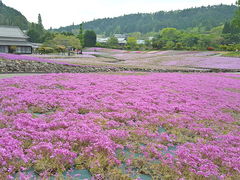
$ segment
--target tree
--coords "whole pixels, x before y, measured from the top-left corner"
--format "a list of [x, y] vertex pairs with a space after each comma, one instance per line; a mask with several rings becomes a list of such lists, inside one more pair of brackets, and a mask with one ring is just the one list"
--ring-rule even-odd
[[237, 0], [236, 4], [238, 7], [237, 11], [236, 12], [232, 22], [233, 24], [234, 25], [239, 28], [240, 28], [240, 0]]
[[167, 49], [172, 49], [174, 48], [176, 43], [178, 42], [180, 38], [180, 33], [181, 35], [180, 31], [179, 31], [175, 28], [165, 28], [160, 31], [160, 35], [153, 41], [153, 46], [156, 46]]
[[172, 41], [167, 41], [164, 47], [162, 48], [167, 49], [174, 49], [175, 45], [176, 44]]
[[41, 30], [43, 33], [44, 27], [42, 23], [42, 21], [41, 14], [38, 14], [38, 24], [39, 28], [38, 26], [40, 32]]
[[[223, 24], [227, 21], [232, 18], [233, 14], [237, 7], [233, 5], [216, 5], [214, 6], [193, 8], [182, 10], [173, 11], [165, 12], [162, 11], [150, 14], [146, 13], [142, 14], [142, 13], [126, 15], [120, 17], [99, 19], [85, 23], [84, 28], [90, 29], [94, 30], [97, 34], [103, 34], [108, 36], [115, 33], [127, 33], [140, 32], [144, 34], [148, 32], [155, 32], [161, 29], [169, 27], [174, 27], [178, 29], [185, 30], [193, 28], [199, 32], [204, 33], [203, 31], [209, 30], [214, 27], [219, 26]], [[58, 29], [59, 32], [64, 31], [72, 32], [74, 30], [79, 30], [79, 26], [69, 26]]]
[[86, 32], [85, 30], [84, 37], [84, 46], [87, 47], [92, 47], [96, 46], [96, 33], [92, 30], [87, 30]]
[[42, 41], [41, 37], [42, 35], [41, 31], [39, 31], [38, 24], [32, 23], [31, 23], [28, 31], [27, 34], [29, 37], [31, 42], [37, 43], [41, 43]]
[[157, 34], [156, 34], [152, 40], [152, 47], [155, 49], [162, 49], [164, 45], [164, 43], [162, 39], [161, 38], [160, 33], [159, 33]]
[[40, 14], [38, 14], [38, 22], [37, 24], [33, 23], [30, 24], [29, 29], [27, 33], [27, 34], [30, 38], [30, 41], [33, 42], [38, 43], [42, 43], [44, 40], [45, 33], [44, 28], [42, 23], [42, 19]]
[[135, 48], [137, 45], [137, 39], [134, 37], [128, 37], [127, 40], [127, 46], [131, 49], [135, 49]]
[[141, 39], [142, 37], [142, 33], [140, 32], [132, 32], [134, 33], [129, 33], [129, 36], [137, 38], [137, 39]]
[[83, 23], [81, 23], [80, 26], [78, 38], [79, 38], [82, 48], [84, 48], [84, 36], [83, 27]]
[[113, 46], [117, 46], [118, 44], [119, 43], [117, 38], [113, 36], [109, 38], [107, 42], [108, 45]]
[[45, 31], [47, 32], [43, 34], [45, 35], [42, 37], [43, 42], [49, 41], [53, 39], [54, 39], [54, 38], [56, 34], [50, 31]]
[[240, 43], [240, 12], [240, 0], [238, 0], [236, 3], [238, 7], [237, 8], [237, 12], [236, 10], [235, 15], [232, 21], [227, 23], [225, 23], [224, 28], [222, 34], [223, 34], [222, 36], [224, 39], [222, 43], [223, 44], [235, 44]]
[[68, 36], [61, 34], [57, 34], [53, 39], [48, 41], [44, 43], [44, 46], [51, 47], [55, 49], [65, 49], [63, 48], [67, 49], [70, 48], [81, 49], [81, 47], [79, 39], [74, 36]]
[[180, 38], [180, 40], [185, 46], [186, 47], [190, 49], [198, 44], [199, 36], [199, 35], [187, 33], [183, 33]]
[[224, 27], [222, 33], [222, 34], [226, 34], [231, 33], [231, 23], [230, 22], [226, 22], [224, 25]]
[[175, 42], [176, 40], [179, 36], [180, 32], [175, 28], [165, 28], [161, 30], [160, 34], [162, 38], [163, 39], [169, 41], [169, 40]]
[[222, 44], [240, 44], [240, 34], [232, 34], [228, 33], [230, 34], [224, 34], [221, 36], [225, 39], [223, 39]]

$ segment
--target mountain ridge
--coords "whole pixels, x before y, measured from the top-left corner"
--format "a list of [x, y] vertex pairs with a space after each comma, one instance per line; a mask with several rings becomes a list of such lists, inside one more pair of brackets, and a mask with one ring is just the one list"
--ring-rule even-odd
[[28, 23], [29, 23], [26, 17], [19, 11], [13, 8], [6, 6], [1, 0], [0, 3], [0, 25], [14, 26], [18, 26], [19, 27], [23, 30], [27, 30], [28, 28]]
[[[97, 19], [84, 23], [84, 28], [94, 30], [96, 33], [101, 34], [126, 33], [139, 32], [143, 33], [152, 32], [158, 32], [161, 28], [172, 27], [185, 30], [188, 28], [201, 27], [205, 27], [206, 29], [210, 29], [214, 27], [222, 25], [233, 17], [234, 13], [237, 8], [235, 5], [225, 5], [221, 4], [219, 5], [198, 7], [172, 11], [160, 11], [152, 13], [139, 13], [131, 14], [110, 18], [105, 18]], [[69, 26], [61, 27], [57, 29], [54, 29], [54, 31], [61, 32], [71, 32], [75, 33], [79, 29], [79, 25], [71, 25]]]

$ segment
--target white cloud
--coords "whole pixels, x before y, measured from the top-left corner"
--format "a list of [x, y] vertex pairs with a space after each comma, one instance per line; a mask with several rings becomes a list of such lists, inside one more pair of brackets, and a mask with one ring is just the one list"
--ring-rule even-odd
[[113, 17], [131, 13], [144, 12], [153, 12], [163, 10], [171, 10], [202, 6], [203, 5], [211, 5], [223, 3], [224, 4], [230, 4], [235, 3], [236, 0], [83, 0], [69, 0], [65, 1], [55, 0], [19, 0], [2, 0], [5, 4], [14, 8], [20, 11], [27, 17], [30, 22], [36, 22], [38, 13], [42, 14], [43, 23], [46, 28], [63, 26], [70, 25], [74, 22], [75, 24], [79, 24], [83, 21], [87, 21], [99, 18], [109, 17]]

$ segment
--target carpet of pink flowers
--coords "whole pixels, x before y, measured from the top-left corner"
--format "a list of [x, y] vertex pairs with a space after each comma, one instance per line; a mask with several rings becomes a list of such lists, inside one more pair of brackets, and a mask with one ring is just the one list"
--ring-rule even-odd
[[134, 173], [147, 175], [153, 179], [240, 179], [240, 75], [234, 74], [183, 74], [179, 73], [147, 74], [124, 73], [122, 74], [54, 74], [12, 78], [0, 80], [0, 176], [4, 179], [11, 179], [13, 175], [31, 168], [42, 177], [60, 174], [72, 168], [81, 169], [87, 169], [95, 179], [132, 179]]

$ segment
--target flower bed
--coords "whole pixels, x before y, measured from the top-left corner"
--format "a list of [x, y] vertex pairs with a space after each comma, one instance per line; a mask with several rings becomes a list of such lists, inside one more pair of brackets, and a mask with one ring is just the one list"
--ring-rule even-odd
[[0, 58], [10, 60], [19, 60], [34, 61], [46, 63], [58, 64], [65, 65], [73, 66], [77, 66], [77, 65], [60, 62], [57, 62], [53, 60], [46, 59], [34, 56], [21, 55], [13, 54], [0, 53]]
[[125, 73], [120, 75], [82, 74], [55, 74], [12, 78], [0, 80], [0, 176], [4, 179], [20, 176], [26, 177], [28, 171], [32, 169], [34, 176], [48, 177], [53, 175], [58, 176], [63, 176], [64, 172], [73, 170], [86, 172], [96, 179], [106, 179], [110, 178], [123, 179], [162, 179], [240, 179], [240, 173], [240, 82], [240, 75], [226, 74], [182, 74], [178, 73], [144, 74]]
[[240, 60], [239, 58], [229, 57], [216, 57], [218, 56], [212, 57], [206, 57], [202, 56], [197, 57], [186, 57], [180, 60], [174, 60], [163, 62], [162, 65], [167, 66], [175, 66], [182, 67], [180, 66], [191, 67], [197, 67], [206, 68], [225, 69], [240, 69]]

